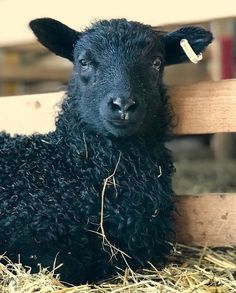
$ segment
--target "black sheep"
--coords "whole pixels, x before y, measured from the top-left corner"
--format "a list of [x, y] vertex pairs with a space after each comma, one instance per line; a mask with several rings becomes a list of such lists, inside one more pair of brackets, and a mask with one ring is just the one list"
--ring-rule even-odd
[[212, 40], [211, 33], [199, 27], [188, 27], [169, 33], [155, 31], [149, 26], [121, 19], [97, 22], [83, 32], [78, 32], [53, 19], [45, 18], [33, 20], [29, 25], [41, 43], [55, 53], [72, 61], [74, 65], [73, 72], [57, 123], [56, 131], [47, 135], [17, 136], [13, 138], [3, 132], [0, 136], [0, 253], [5, 253], [15, 262], [20, 254], [22, 263], [36, 269], [38, 263], [51, 268], [56, 257], [57, 264], [64, 264], [59, 270], [63, 280], [77, 283], [97, 280], [114, 274], [117, 267], [123, 268], [127, 265], [134, 269], [145, 266], [149, 260], [155, 265], [162, 263], [170, 251], [174, 225], [173, 218], [174, 206], [171, 180], [173, 171], [171, 154], [164, 144], [169, 137], [172, 124], [172, 112], [162, 80], [164, 66], [188, 61], [186, 56], [179, 44], [181, 39], [187, 39], [196, 53], [200, 53]]

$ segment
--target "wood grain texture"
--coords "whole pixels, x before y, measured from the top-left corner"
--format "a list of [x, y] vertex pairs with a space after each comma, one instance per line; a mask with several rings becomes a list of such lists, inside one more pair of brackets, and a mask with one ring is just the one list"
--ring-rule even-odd
[[225, 80], [217, 82], [204, 82], [188, 86], [180, 86], [171, 88], [169, 92], [172, 99], [172, 103], [177, 117], [178, 124], [175, 130], [176, 134], [197, 134], [206, 133], [229, 132], [236, 132], [236, 80]]
[[13, 96], [0, 98], [0, 131], [3, 130], [12, 135], [19, 134], [29, 135], [35, 133], [40, 133], [45, 134], [51, 131], [55, 131], [55, 119], [60, 108], [60, 105], [63, 99], [64, 92], [59, 92], [55, 93], [41, 94], [31, 95]]
[[177, 241], [183, 243], [193, 245], [223, 246], [236, 245], [236, 194], [201, 194], [193, 196], [195, 195], [176, 196], [176, 201], [178, 212], [176, 230], [177, 228]]
[[[170, 88], [169, 93], [171, 100], [177, 119], [177, 126], [174, 133], [181, 135], [186, 134], [193, 134], [225, 132], [236, 132], [236, 79], [233, 80], [226, 80], [218, 82], [203, 82], [188, 86], [180, 86]], [[15, 96], [0, 98], [0, 130], [4, 130], [12, 134], [30, 134], [36, 132], [46, 133], [55, 129], [55, 119], [58, 109], [55, 105], [61, 102], [64, 92], [58, 92], [56, 93], [39, 94], [33, 95]], [[40, 105], [40, 107], [35, 107], [36, 100]]]

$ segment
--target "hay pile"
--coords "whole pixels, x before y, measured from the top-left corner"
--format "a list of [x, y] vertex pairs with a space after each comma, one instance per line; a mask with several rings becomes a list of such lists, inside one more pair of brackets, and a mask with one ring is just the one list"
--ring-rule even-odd
[[181, 293], [180, 292], [188, 293], [192, 292], [197, 293], [202, 293], [207, 292], [211, 293], [236, 292], [236, 248], [219, 249], [199, 248], [189, 247], [181, 245], [177, 245], [174, 253], [171, 257], [171, 264], [167, 265], [164, 269], [158, 270], [150, 264], [150, 268], [138, 273], [127, 270], [115, 278], [96, 285], [83, 285], [74, 287], [70, 287], [60, 282], [58, 276], [53, 277], [53, 273], [41, 268], [39, 274], [30, 274], [30, 268], [25, 268], [20, 264], [13, 264], [6, 257], [2, 256], [0, 264], [0, 293], [48, 293], [53, 292], [60, 293], [91, 292], [95, 293], [110, 292], [122, 292], [126, 293], [141, 292]]

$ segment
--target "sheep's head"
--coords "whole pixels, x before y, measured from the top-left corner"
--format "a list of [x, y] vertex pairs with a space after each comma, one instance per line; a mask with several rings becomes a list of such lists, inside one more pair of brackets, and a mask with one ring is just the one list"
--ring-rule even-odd
[[185, 27], [173, 32], [167, 33], [155, 31], [149, 26], [134, 22], [130, 22], [124, 19], [97, 22], [83, 32], [78, 32], [53, 19], [44, 18], [34, 20], [29, 24], [41, 43], [54, 53], [72, 61], [74, 65], [69, 94], [74, 96], [78, 101], [78, 109], [80, 116], [87, 124], [98, 132], [118, 136], [128, 136], [145, 132], [145, 129], [150, 128], [150, 124], [154, 121], [158, 129], [158, 117], [163, 117], [166, 100], [162, 98], [163, 93], [162, 76], [165, 65], [181, 63], [187, 61], [187, 57], [180, 45], [181, 39], [187, 39], [194, 50], [198, 55], [212, 40], [211, 33], [199, 27]]

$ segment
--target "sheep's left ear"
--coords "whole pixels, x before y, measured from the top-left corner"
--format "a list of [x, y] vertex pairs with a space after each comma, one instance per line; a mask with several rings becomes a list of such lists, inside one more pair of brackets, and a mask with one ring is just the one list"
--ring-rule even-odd
[[180, 41], [183, 39], [189, 40], [188, 41], [193, 50], [197, 55], [203, 51], [212, 41], [213, 37], [211, 32], [199, 27], [184, 27], [176, 31], [167, 33], [164, 36], [165, 52], [165, 57], [166, 65], [176, 64], [185, 62], [189, 60], [184, 51], [180, 45]]
[[73, 58], [74, 44], [78, 41], [82, 34], [82, 33], [76, 31], [67, 26], [60, 22], [54, 19], [48, 18], [41, 18], [33, 20], [28, 24], [38, 39], [38, 41], [46, 47], [55, 54], [68, 59], [73, 62]]

